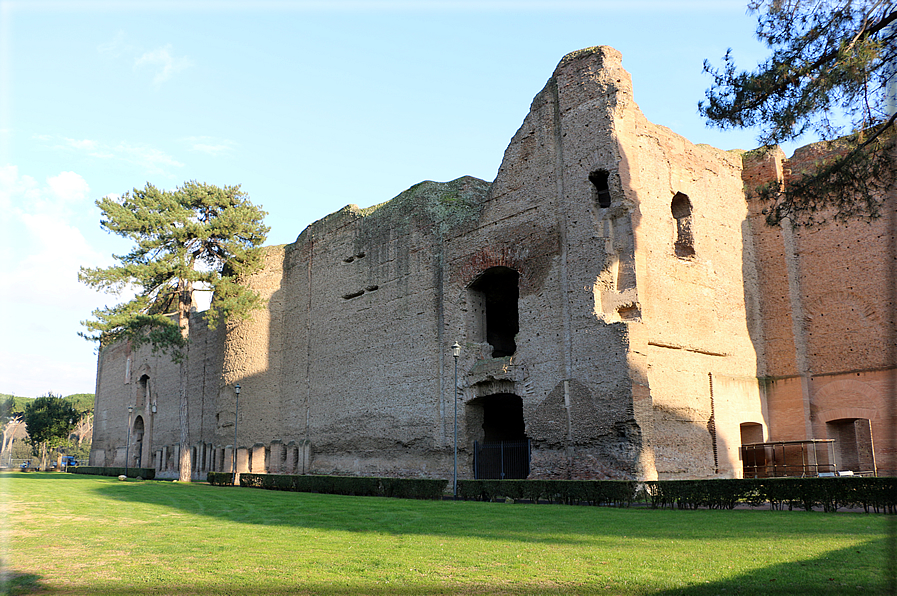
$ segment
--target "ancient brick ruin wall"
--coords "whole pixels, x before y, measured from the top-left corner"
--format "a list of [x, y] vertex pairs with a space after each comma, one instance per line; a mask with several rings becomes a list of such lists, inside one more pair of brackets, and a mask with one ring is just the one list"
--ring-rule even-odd
[[[158, 477], [177, 477], [178, 453], [180, 440], [179, 395], [179, 366], [166, 354], [153, 352], [149, 345], [134, 349], [127, 341], [101, 349], [98, 358], [98, 367], [93, 441], [91, 446], [90, 465], [103, 466], [125, 466], [126, 458], [129, 467], [155, 467]], [[191, 318], [191, 344], [188, 365], [189, 424], [195, 470], [205, 472], [213, 468], [214, 415], [221, 384], [223, 329], [210, 330], [201, 316], [194, 314]], [[132, 431], [128, 448], [129, 419]], [[134, 409], [129, 414], [128, 405]], [[143, 434], [138, 431], [142, 424]]]
[[[483, 441], [486, 412], [504, 399], [521, 404], [525, 436], [532, 441], [531, 477], [586, 478], [740, 476], [739, 446], [746, 435], [753, 441], [864, 433], [860, 426], [829, 425], [830, 420], [869, 419], [876, 438], [884, 421], [879, 408], [884, 378], [875, 368], [880, 265], [860, 258], [883, 243], [857, 250], [857, 228], [811, 233], [766, 227], [759, 204], [745, 202], [742, 184], [785, 176], [778, 154], [739, 154], [696, 145], [644, 118], [633, 101], [630, 79], [616, 50], [604, 47], [575, 52], [562, 60], [512, 140], [493, 184], [467, 177], [448, 183], [422, 182], [388, 203], [366, 209], [350, 206], [309, 226], [292, 245], [266, 248], [266, 267], [250, 281], [267, 304], [249, 320], [212, 332], [194, 321], [189, 366], [190, 422], [195, 478], [210, 470], [231, 470], [236, 423], [237, 471], [447, 477], [451, 474], [454, 404], [452, 343], [458, 340], [460, 476], [471, 477], [474, 441]], [[149, 376], [149, 395], [138, 408], [151, 443], [144, 442], [160, 477], [176, 476], [178, 440], [178, 368], [165, 356], [117, 345], [100, 352], [93, 464], [123, 464], [129, 405], [138, 405], [141, 374]], [[486, 335], [483, 273], [516, 271], [518, 330], [513, 355], [494, 356]], [[843, 243], [846, 259], [829, 268], [833, 241]], [[849, 336], [847, 359], [831, 348], [840, 333]], [[831, 289], [841, 278], [858, 280], [852, 288]], [[843, 457], [860, 459], [866, 442], [858, 440], [857, 452]], [[237, 417], [234, 383], [242, 385]]]
[[[539, 477], [586, 477], [641, 476], [643, 451], [640, 432], [633, 410], [626, 326], [619, 320], [600, 321], [595, 314], [594, 287], [597, 278], [619, 251], [630, 264], [632, 259], [628, 208], [620, 205], [614, 210], [621, 232], [606, 224], [607, 214], [599, 212], [589, 174], [599, 169], [609, 173], [609, 183], [619, 200], [622, 196], [619, 169], [620, 153], [613, 136], [612, 120], [632, 93], [629, 76], [620, 66], [620, 54], [609, 47], [567, 55], [533, 103], [529, 115], [510, 143], [477, 229], [453, 239], [450, 245], [459, 258], [450, 264], [450, 293], [461, 296], [484, 265], [506, 263], [521, 272], [519, 309], [520, 331], [510, 371], [499, 374], [485, 366], [477, 368], [472, 349], [462, 365], [465, 375], [465, 401], [488, 394], [492, 380], [510, 383], [506, 389], [522, 397], [527, 436], [534, 440], [533, 475]], [[449, 319], [449, 324], [470, 340], [473, 330]]]
[[[765, 383], [772, 440], [835, 439], [839, 468], [843, 463], [856, 464], [866, 472], [873, 464], [870, 449], [866, 458], [840, 451], [849, 426], [859, 445], [874, 442], [879, 473], [897, 473], [897, 445], [892, 444], [895, 421], [889, 417], [887, 373], [887, 319], [894, 307], [889, 303], [888, 244], [891, 240], [888, 218], [839, 222], [832, 220], [817, 226], [793, 228], [788, 221], [778, 228], [765, 225], [764, 205], [754, 199], [749, 203], [762, 286], [761, 302], [766, 349], [760, 371]], [[749, 188], [767, 182], [787, 184], [792, 177], [810, 169], [826, 152], [822, 143], [798, 149], [789, 160], [778, 150], [748, 154], [745, 161], [745, 181]], [[895, 208], [892, 201], [885, 205], [885, 213]]]
[[633, 223], [635, 250], [635, 277], [641, 317], [630, 325], [633, 352], [644, 355], [642, 364], [650, 391], [652, 445], [658, 478], [740, 476], [740, 424], [747, 422], [765, 423], [765, 414], [756, 379], [758, 364], [756, 355], [762, 344], [758, 299], [759, 289], [742, 186], [740, 153], [722, 151], [705, 145], [697, 146], [664, 127], [653, 125], [634, 109], [617, 120], [616, 132], [628, 166], [628, 186], [638, 207]]

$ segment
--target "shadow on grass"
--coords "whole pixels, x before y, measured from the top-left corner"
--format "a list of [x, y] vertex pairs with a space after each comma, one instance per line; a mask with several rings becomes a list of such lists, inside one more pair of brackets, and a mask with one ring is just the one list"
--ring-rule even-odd
[[13, 571], [9, 571], [0, 575], [0, 594], [7, 596], [16, 596], [43, 592], [47, 589], [41, 582], [41, 576], [25, 573], [17, 573]]
[[493, 503], [469, 501], [440, 501], [330, 495], [232, 487], [216, 487], [201, 483], [180, 483], [165, 481], [119, 480], [115, 478], [57, 473], [15, 474], [17, 479], [39, 479], [57, 482], [96, 482], [90, 489], [104, 497], [120, 501], [167, 506], [184, 512], [244, 524], [271, 525], [386, 534], [412, 534], [457, 536], [570, 544], [580, 542], [576, 536], [619, 536], [624, 538], [677, 539], [751, 539], [760, 542], [792, 538], [812, 538], [828, 534], [837, 535], [845, 533], [844, 518], [860, 519], [869, 539], [879, 538], [885, 530], [887, 517], [874, 514], [755, 510], [685, 510]]
[[[376, 596], [405, 596], [418, 595], [429, 596], [459, 594], [469, 595], [496, 594], [511, 596], [536, 595], [552, 596], [597, 594], [623, 596], [840, 596], [847, 594], [885, 595], [890, 593], [883, 573], [871, 574], [866, 570], [851, 570], [837, 577], [824, 574], [827, 561], [845, 558], [857, 549], [851, 548], [831, 552], [819, 558], [771, 566], [723, 580], [703, 582], [697, 577], [694, 585], [659, 590], [645, 585], [634, 585], [621, 578], [585, 584], [568, 583], [554, 586], [542, 583], [488, 584], [440, 584], [405, 586], [400, 583], [373, 583], [357, 582], [347, 577], [344, 584], [311, 582], [288, 586], [266, 584], [262, 576], [254, 587], [231, 586], [224, 582], [217, 585], [155, 585], [139, 586], [115, 584], [88, 586], [54, 587], [51, 593], [96, 596], [110, 594], [188, 596], [225, 594], [230, 596], [271, 595], [322, 595], [345, 596], [361, 594]], [[13, 596], [45, 592], [37, 575], [19, 575], [0, 594]]]
[[[659, 589], [644, 585], [627, 585], [624, 577], [611, 577], [606, 586], [599, 583], [554, 585], [523, 584], [501, 585], [416, 585], [355, 583], [348, 577], [345, 585], [313, 584], [290, 587], [258, 585], [249, 590], [242, 586], [129, 586], [127, 593], [140, 595], [162, 593], [183, 596], [190, 594], [376, 594], [602, 594], [667, 596], [780, 595], [888, 594], [886, 583], [886, 517], [880, 515], [736, 510], [732, 511], [688, 511], [441, 501], [420, 501], [298, 493], [153, 481], [142, 481], [63, 474], [21, 475], [21, 479], [36, 477], [61, 486], [53, 491], [86, 490], [115, 501], [166, 507], [186, 513], [232, 523], [388, 535], [422, 535], [471, 538], [517, 542], [523, 545], [573, 545], [577, 547], [610, 549], [620, 541], [642, 540], [646, 546], [671, 541], [718, 544], [723, 548], [739, 548], [737, 544], [774, 551], [781, 540], [809, 544], [832, 535], [852, 534], [858, 544], [795, 562], [773, 564], [722, 580], [705, 581], [695, 576], [693, 586]], [[69, 592], [95, 595], [121, 593], [121, 587], [90, 586]], [[697, 553], [680, 561], [684, 567], [710, 555]], [[62, 486], [70, 482], [82, 483], [81, 488]], [[662, 576], [656, 584], [665, 585]]]

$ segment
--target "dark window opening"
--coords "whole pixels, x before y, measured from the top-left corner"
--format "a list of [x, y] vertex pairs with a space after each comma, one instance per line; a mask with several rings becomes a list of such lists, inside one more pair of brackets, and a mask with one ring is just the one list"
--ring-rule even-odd
[[494, 267], [485, 271], [470, 287], [475, 320], [476, 341], [487, 341], [493, 347], [492, 358], [511, 356], [517, 351], [515, 337], [519, 330], [518, 305], [519, 292], [518, 287], [519, 274], [515, 270], [505, 267]]
[[692, 206], [688, 196], [678, 191], [672, 200], [671, 207], [671, 212], [677, 223], [677, 235], [674, 247], [676, 256], [682, 258], [689, 258], [695, 256], [694, 242], [692, 230]]
[[136, 395], [136, 400], [135, 405], [137, 409], [142, 409], [146, 403], [149, 384], [149, 375], [143, 375], [139, 380]]
[[611, 198], [608, 180], [609, 178], [609, 172], [602, 170], [598, 170], [589, 174], [589, 180], [593, 185], [595, 189], [595, 200], [600, 208], [606, 208], [611, 206]]

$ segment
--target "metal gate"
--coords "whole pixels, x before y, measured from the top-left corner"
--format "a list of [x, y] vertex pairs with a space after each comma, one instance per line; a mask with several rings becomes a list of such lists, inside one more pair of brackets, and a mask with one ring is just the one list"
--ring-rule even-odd
[[518, 441], [501, 441], [484, 443], [474, 442], [474, 475], [476, 479], [524, 479], [528, 477], [530, 470], [530, 439]]

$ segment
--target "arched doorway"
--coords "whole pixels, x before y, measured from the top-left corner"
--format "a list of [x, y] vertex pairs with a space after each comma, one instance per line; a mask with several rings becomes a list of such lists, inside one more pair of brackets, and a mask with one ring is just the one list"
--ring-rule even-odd
[[530, 469], [530, 449], [529, 440], [526, 435], [521, 398], [515, 394], [503, 393], [476, 398], [467, 404], [468, 427], [473, 435], [474, 447], [474, 477], [480, 479], [524, 479], [528, 477]]
[[142, 462], [143, 442], [145, 431], [143, 417], [138, 415], [135, 420], [133, 426], [134, 445], [133, 449], [134, 467], [139, 468], [143, 467]]

